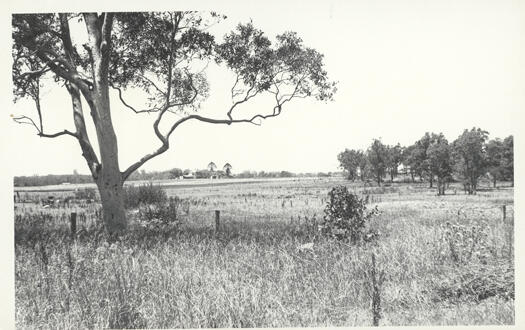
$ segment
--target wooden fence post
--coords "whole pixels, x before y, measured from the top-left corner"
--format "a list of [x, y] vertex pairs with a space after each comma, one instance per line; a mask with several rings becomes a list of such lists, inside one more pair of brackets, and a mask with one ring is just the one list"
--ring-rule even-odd
[[76, 232], [77, 225], [76, 227], [77, 214], [76, 212], [72, 212], [70, 218], [70, 225], [71, 235], [74, 239]]
[[220, 227], [220, 210], [215, 210], [215, 231], [218, 232]]

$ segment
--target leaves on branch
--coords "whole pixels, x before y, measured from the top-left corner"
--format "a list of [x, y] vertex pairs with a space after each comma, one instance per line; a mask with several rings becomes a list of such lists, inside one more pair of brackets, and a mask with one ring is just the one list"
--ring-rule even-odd
[[[169, 137], [178, 126], [191, 119], [214, 124], [246, 123], [259, 124], [264, 119], [278, 116], [282, 111], [284, 104], [295, 98], [313, 97], [319, 100], [331, 100], [336, 90], [335, 83], [330, 81], [323, 64], [323, 55], [311, 48], [306, 47], [296, 33], [288, 32], [278, 35], [274, 44], [260, 31], [251, 24], [241, 24], [233, 31], [225, 36], [223, 42], [217, 42], [208, 29], [226, 17], [213, 12], [208, 14], [197, 12], [133, 12], [129, 13], [75, 14], [33, 14], [13, 15], [13, 80], [15, 84], [15, 97], [30, 96], [38, 100], [39, 79], [48, 73], [52, 74], [56, 82], [68, 88], [73, 85], [81, 91], [84, 98], [89, 102], [98, 95], [97, 88], [114, 87], [124, 105], [136, 112], [157, 112], [153, 128], [162, 145], [152, 153], [144, 156], [123, 173], [124, 179], [146, 161], [166, 151], [169, 146]], [[205, 70], [211, 61], [223, 65], [237, 76], [232, 89], [232, 104], [225, 112], [227, 118], [210, 118], [195, 114], [209, 94], [209, 86]], [[269, 94], [275, 101], [268, 111], [245, 118], [234, 116], [233, 111], [246, 102], [263, 93]], [[139, 88], [146, 93], [146, 109], [138, 110], [126, 100], [126, 90]], [[86, 24], [89, 40], [70, 40], [69, 22], [77, 22]], [[160, 124], [167, 112], [184, 115], [172, 124], [166, 132], [161, 132]], [[41, 112], [37, 103], [40, 119]]]

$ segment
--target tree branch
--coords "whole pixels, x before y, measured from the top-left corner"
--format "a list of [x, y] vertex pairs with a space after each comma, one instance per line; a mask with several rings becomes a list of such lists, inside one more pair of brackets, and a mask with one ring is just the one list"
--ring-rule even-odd
[[69, 135], [74, 137], [78, 139], [78, 135], [69, 131], [65, 129], [61, 132], [50, 134], [45, 133], [39, 129], [39, 128], [36, 124], [30, 117], [24, 116], [19, 116], [17, 117], [13, 117], [13, 119], [16, 123], [23, 124], [27, 124], [33, 126], [38, 131], [37, 135], [41, 137], [52, 138], [53, 138], [64, 135]]
[[[296, 85], [294, 91], [290, 94], [279, 96], [279, 92], [275, 93], [276, 104], [273, 108], [272, 113], [264, 115], [258, 114], [246, 119], [233, 119], [231, 114], [236, 106], [245, 102], [259, 93], [260, 93], [261, 89], [255, 89], [255, 84], [250, 88], [243, 99], [234, 103], [227, 113], [228, 119], [216, 119], [193, 114], [180, 119], [174, 123], [166, 135], [162, 135], [158, 128], [161, 119], [164, 113], [169, 109], [169, 105], [161, 110], [157, 119], [154, 124], [155, 133], [162, 143], [158, 149], [151, 153], [144, 156], [138, 161], [129, 166], [122, 174], [123, 180], [125, 180], [136, 170], [149, 160], [163, 153], [169, 149], [169, 138], [176, 128], [185, 122], [192, 120], [195, 120], [212, 124], [223, 124], [230, 125], [233, 123], [248, 123], [256, 125], [261, 125], [261, 120], [263, 120], [280, 115], [282, 111], [282, 106], [287, 102], [297, 96], [297, 92], [302, 78]], [[193, 99], [185, 103], [192, 103], [198, 93], [192, 82], [191, 85], [195, 92]], [[277, 85], [276, 88], [279, 90]]]
[[50, 68], [46, 65], [41, 68], [42, 69], [27, 71], [23, 73], [22, 73], [16, 77], [17, 80], [21, 80], [25, 78], [26, 77], [31, 78], [40, 76], [50, 71]]
[[125, 180], [136, 170], [149, 160], [163, 153], [169, 149], [169, 138], [176, 128], [183, 123], [190, 120], [196, 120], [212, 124], [224, 124], [229, 125], [233, 123], [250, 123], [259, 126], [261, 122], [255, 122], [256, 119], [265, 119], [278, 116], [281, 112], [282, 104], [278, 104], [273, 108], [273, 112], [271, 114], [265, 115], [258, 114], [249, 119], [216, 119], [205, 117], [198, 115], [190, 115], [181, 119], [174, 123], [166, 136], [159, 136], [160, 132], [158, 130], [158, 123], [156, 129], [157, 136], [161, 139], [162, 145], [152, 153], [146, 155], [138, 161], [127, 168], [122, 174], [123, 180]]
[[119, 98], [122, 104], [136, 113], [146, 113], [157, 112], [161, 110], [161, 109], [156, 107], [149, 109], [137, 110], [132, 106], [130, 105], [123, 99], [122, 92], [121, 88], [116, 87], [111, 84], [109, 85], [114, 89], [118, 91]]

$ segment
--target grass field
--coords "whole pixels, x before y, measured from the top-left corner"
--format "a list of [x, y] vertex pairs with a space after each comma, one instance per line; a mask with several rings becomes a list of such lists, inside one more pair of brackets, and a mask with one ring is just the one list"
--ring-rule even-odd
[[[452, 186], [445, 196], [439, 196], [425, 184], [393, 184], [387, 187], [368, 187], [334, 178], [320, 179], [297, 179], [211, 185], [166, 185], [168, 195], [182, 198], [185, 206], [179, 210], [180, 226], [161, 229], [143, 228], [133, 212], [129, 212], [132, 223], [129, 233], [115, 240], [108, 240], [97, 221], [100, 211], [97, 203], [45, 209], [34, 203], [15, 203], [15, 254], [16, 326], [22, 328], [134, 328], [361, 326], [372, 325], [371, 300], [374, 276], [384, 271], [384, 281], [380, 287], [382, 325], [473, 325], [514, 324], [513, 188], [483, 189], [476, 195], [467, 196], [457, 187]], [[321, 221], [329, 188], [342, 183], [356, 193], [370, 196], [370, 207], [377, 206], [380, 212], [368, 225], [381, 234], [374, 242], [353, 245], [321, 237], [315, 225]], [[80, 231], [76, 240], [69, 238], [68, 216], [73, 211], [78, 213]], [[221, 224], [219, 232], [215, 232], [214, 210], [220, 210]], [[26, 197], [47, 196], [50, 192], [28, 192]], [[371, 264], [372, 253], [377, 257], [376, 269]], [[298, 247], [313, 242], [313, 249]], [[506, 219], [502, 213], [502, 205], [506, 205]]]

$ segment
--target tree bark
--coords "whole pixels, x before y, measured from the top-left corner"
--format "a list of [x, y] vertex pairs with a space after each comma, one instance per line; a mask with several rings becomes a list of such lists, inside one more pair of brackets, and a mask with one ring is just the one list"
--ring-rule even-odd
[[100, 195], [102, 204], [104, 224], [108, 232], [113, 233], [121, 232], [126, 229], [127, 225], [124, 206], [123, 183], [120, 172], [114, 174], [111, 170], [107, 170], [102, 169], [96, 182]]
[[89, 43], [88, 47], [91, 59], [94, 86], [90, 92], [83, 94], [89, 105], [95, 126], [99, 147], [101, 163], [96, 180], [102, 203], [104, 224], [110, 233], [122, 232], [127, 226], [125, 214], [123, 192], [123, 176], [119, 167], [117, 138], [112, 123], [110, 107], [108, 73], [111, 23], [112, 25], [112, 14], [107, 13], [99, 16], [93, 13], [85, 13], [84, 17], [89, 37]]

